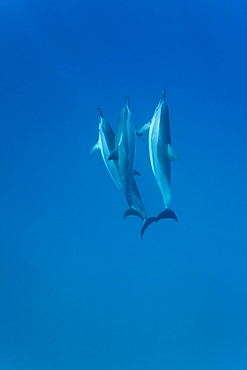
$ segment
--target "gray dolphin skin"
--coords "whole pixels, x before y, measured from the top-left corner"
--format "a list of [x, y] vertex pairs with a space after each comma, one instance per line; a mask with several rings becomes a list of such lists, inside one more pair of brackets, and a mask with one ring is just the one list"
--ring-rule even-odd
[[[110, 125], [103, 116], [103, 115], [99, 107], [98, 109], [99, 115], [99, 137], [98, 141], [92, 148], [89, 155], [91, 155], [97, 151], [100, 151], [104, 162], [108, 171], [117, 187], [123, 192], [123, 188], [118, 169], [118, 161], [114, 159], [112, 160], [108, 160], [109, 156], [115, 148], [115, 135]], [[132, 187], [131, 192], [133, 204], [130, 208], [125, 211], [124, 218], [130, 215], [135, 215], [141, 218], [145, 222], [147, 219], [147, 213], [144, 205], [141, 198], [137, 185], [132, 174]], [[156, 220], [153, 218], [152, 222]]]
[[149, 129], [149, 137], [148, 139], [149, 153], [151, 165], [156, 181], [162, 195], [165, 210], [160, 213], [156, 219], [157, 221], [163, 218], [171, 218], [177, 221], [177, 215], [170, 209], [171, 195], [171, 160], [180, 159], [171, 146], [171, 141], [168, 106], [165, 100], [165, 90], [163, 90], [158, 106], [156, 108], [151, 121], [146, 124], [140, 129], [139, 134], [140, 134]]
[[133, 201], [131, 192], [132, 188], [132, 179], [134, 171], [135, 142], [136, 130], [133, 124], [131, 112], [129, 108], [129, 100], [127, 96], [126, 103], [121, 112], [118, 122], [115, 139], [115, 148], [109, 156], [108, 160], [118, 160], [118, 171], [124, 194], [129, 205], [131, 208], [133, 205]]

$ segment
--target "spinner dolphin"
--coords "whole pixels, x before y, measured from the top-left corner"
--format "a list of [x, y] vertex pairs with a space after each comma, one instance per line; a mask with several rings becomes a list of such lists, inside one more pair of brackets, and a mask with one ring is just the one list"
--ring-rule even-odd
[[163, 199], [165, 210], [160, 213], [156, 219], [157, 221], [163, 218], [171, 218], [177, 221], [177, 215], [170, 209], [171, 195], [171, 161], [179, 159], [179, 157], [171, 146], [171, 139], [169, 117], [169, 112], [167, 104], [165, 100], [165, 90], [163, 90], [158, 106], [156, 108], [151, 121], [146, 124], [138, 131], [141, 135], [144, 131], [149, 130], [149, 136], [148, 141], [149, 153], [152, 170]]
[[129, 100], [127, 96], [126, 103], [121, 112], [118, 122], [115, 139], [115, 148], [110, 155], [108, 159], [111, 160], [116, 160], [118, 164], [118, 171], [120, 180], [122, 185], [122, 189], [126, 198], [127, 202], [131, 208], [133, 205], [133, 201], [131, 192], [132, 188], [132, 181], [134, 170], [135, 143], [136, 130], [133, 124], [131, 112], [129, 106]]

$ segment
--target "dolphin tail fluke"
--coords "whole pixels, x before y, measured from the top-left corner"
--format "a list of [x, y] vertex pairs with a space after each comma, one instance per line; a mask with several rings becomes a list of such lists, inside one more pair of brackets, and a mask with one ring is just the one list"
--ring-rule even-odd
[[125, 218], [131, 215], [134, 215], [140, 217], [143, 221], [143, 217], [139, 211], [132, 207], [131, 207], [127, 209], [124, 214], [124, 219], [127, 219]]
[[156, 221], [156, 217], [150, 217], [146, 219], [143, 224], [141, 231], [141, 238], [143, 238], [143, 235], [148, 226], [152, 223]]
[[156, 217], [156, 222], [160, 220], [161, 219], [165, 218], [169, 218], [173, 219], [177, 222], [178, 220], [176, 215], [171, 209], [167, 209], [163, 211], [158, 215], [157, 219]]

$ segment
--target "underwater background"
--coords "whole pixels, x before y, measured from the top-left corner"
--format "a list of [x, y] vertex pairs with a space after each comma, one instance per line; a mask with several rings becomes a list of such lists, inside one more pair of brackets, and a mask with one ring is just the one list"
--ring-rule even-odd
[[[128, 370], [247, 370], [247, 144], [247, 42], [247, 1], [193, 0], [154, 1], [142, 0], [43, 1], [39, 2], [8, 0], [0, 4], [0, 74], [0, 158], [1, 164], [0, 245], [0, 370], [103, 369]], [[89, 158], [89, 151], [98, 139], [98, 105], [115, 131], [120, 111], [128, 94], [134, 123], [139, 128], [150, 120], [158, 103], [162, 89], [166, 89], [166, 99], [169, 106], [172, 144], [181, 159], [172, 163], [172, 207], [178, 218], [178, 224], [172, 220], [162, 220], [150, 226], [141, 241], [140, 234], [142, 223], [137, 217], [122, 218], [128, 204], [111, 179], [99, 152]], [[146, 142], [136, 138], [135, 169], [142, 174], [136, 180], [149, 216], [157, 216], [163, 209], [162, 198], [151, 170]]]

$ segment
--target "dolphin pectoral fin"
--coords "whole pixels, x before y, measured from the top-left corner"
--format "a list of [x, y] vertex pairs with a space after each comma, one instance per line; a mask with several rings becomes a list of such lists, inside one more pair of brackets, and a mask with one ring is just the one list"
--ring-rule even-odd
[[141, 231], [141, 238], [143, 238], [143, 235], [148, 226], [155, 221], [156, 221], [156, 217], [150, 217], [146, 219], [143, 224]]
[[136, 127], [135, 126], [135, 131], [137, 136], [141, 139], [142, 139], [143, 142], [145, 142], [144, 136], [143, 133], [141, 133], [139, 129]]
[[136, 170], [133, 171], [133, 176], [141, 176], [141, 174]]
[[96, 151], [100, 150], [99, 142], [97, 142], [92, 148], [90, 151], [89, 156], [93, 155]]
[[174, 150], [171, 146], [172, 145], [168, 144], [168, 154], [170, 161], [174, 160], [178, 160], [180, 159], [176, 152]]
[[137, 130], [137, 135], [141, 137], [141, 134], [146, 131], [149, 130], [151, 123], [152, 122], [149, 122], [145, 124], [140, 128], [142, 129]]
[[140, 217], [143, 221], [143, 217], [140, 212], [133, 207], [131, 207], [127, 209], [124, 214], [124, 219], [127, 219], [125, 218], [131, 215], [134, 215]]
[[156, 221], [156, 222], [160, 220], [161, 219], [165, 218], [169, 218], [173, 219], [177, 222], [178, 220], [176, 215], [171, 209], [167, 209], [163, 211], [157, 216]]
[[118, 160], [118, 147], [116, 147], [111, 153], [108, 158], [109, 162], [111, 160]]

